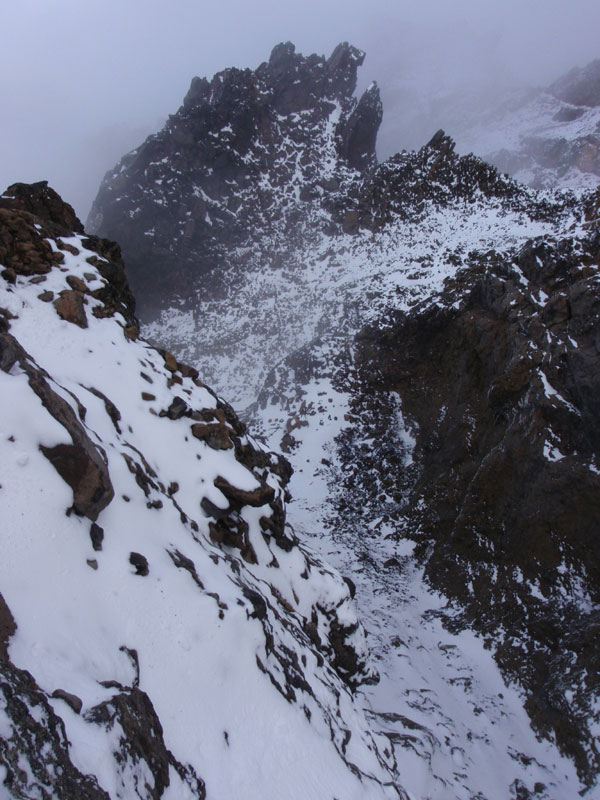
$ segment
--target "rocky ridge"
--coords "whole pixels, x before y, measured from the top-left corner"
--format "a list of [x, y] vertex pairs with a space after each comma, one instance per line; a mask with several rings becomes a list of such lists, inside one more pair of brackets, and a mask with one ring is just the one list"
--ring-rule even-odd
[[[477, 247], [468, 228], [443, 250], [436, 238], [426, 251], [415, 236], [403, 261], [400, 230], [407, 220], [432, 233], [438, 202], [455, 226], [466, 228], [464, 210], [459, 211], [461, 178], [476, 166], [477, 159], [457, 157], [446, 137], [438, 136], [422, 153], [385, 162], [360, 189], [357, 220], [375, 230], [379, 245], [355, 242], [368, 261], [358, 284], [369, 304], [362, 308], [357, 296], [342, 333], [337, 322], [290, 355], [268, 376], [253, 414], [274, 447], [277, 442], [303, 476], [293, 476], [293, 495], [306, 498], [320, 483], [327, 486], [320, 511], [308, 500], [293, 514], [317, 528], [326, 518], [341, 564], [359, 563], [358, 596], [370, 610], [369, 625], [377, 629], [380, 610], [366, 596], [374, 587], [394, 598], [417, 563], [426, 581], [446, 598], [447, 606], [432, 612], [449, 631], [477, 630], [493, 653], [505, 677], [527, 690], [525, 706], [536, 732], [555, 741], [576, 764], [584, 787], [597, 786], [597, 649], [590, 641], [599, 607], [596, 542], [599, 497], [596, 388], [599, 242], [597, 224], [597, 195], [584, 204], [547, 205], [479, 163], [488, 193], [480, 208], [470, 200], [467, 212], [478, 220], [478, 235], [486, 220], [482, 210], [495, 193], [507, 217], [511, 205], [547, 221], [545, 234], [508, 240], [500, 227], [483, 247]], [[395, 659], [408, 659], [419, 638], [393, 645], [392, 630], [382, 630], [379, 645], [397, 682], [406, 677], [406, 668]], [[385, 263], [391, 239], [395, 248], [394, 292], [388, 292], [376, 265]], [[560, 797], [566, 788], [549, 785], [547, 777], [528, 784], [531, 796]], [[396, 713], [435, 731], [432, 712], [420, 718], [402, 700]], [[489, 797], [490, 785], [475, 783], [474, 763], [465, 784], [468, 798], [477, 788]], [[464, 665], [465, 689], [475, 686], [474, 672]], [[523, 222], [520, 211], [507, 226], [514, 233]], [[436, 164], [439, 171], [432, 182], [423, 164]], [[471, 179], [468, 193], [482, 193]], [[518, 777], [512, 791], [529, 783]], [[402, 736], [413, 735], [401, 722]], [[457, 638], [447, 648], [461, 648]]]
[[[286, 488], [291, 470], [284, 460], [257, 445], [231, 408], [200, 381], [197, 370], [140, 339], [117, 245], [85, 234], [70, 208], [45, 184], [11, 186], [0, 199], [0, 378], [2, 385], [0, 500], [3, 510], [3, 560], [0, 578], [0, 781], [10, 796], [185, 798], [234, 796], [240, 787], [265, 797], [306, 796], [315, 781], [334, 797], [404, 797], [388, 738], [373, 731], [351, 695], [358, 684], [376, 679], [351, 599], [351, 585], [304, 548], [286, 521]], [[291, 740], [302, 743], [291, 764]]]
[[[161, 307], [161, 296], [175, 292], [183, 304], [192, 305], [196, 298], [208, 299], [234, 291], [239, 275], [266, 262], [275, 268], [294, 260], [294, 251], [318, 237], [319, 231], [330, 224], [328, 216], [321, 211], [323, 200], [349, 178], [375, 164], [375, 139], [383, 115], [377, 87], [372, 84], [358, 101], [353, 97], [359, 68], [366, 54], [345, 43], [338, 46], [328, 59], [314, 55], [305, 59], [290, 42], [276, 46], [269, 59], [255, 70], [227, 69], [209, 81], [195, 77], [179, 111], [170, 117], [162, 131], [150, 137], [106, 175], [86, 223], [90, 231], [119, 240], [126, 256], [131, 282], [142, 303], [145, 316]], [[273, 233], [269, 248], [263, 233], [267, 230]]]
[[[448, 621], [451, 626], [476, 628], [492, 643], [503, 672], [527, 690], [526, 708], [538, 733], [555, 738], [561, 749], [574, 759], [586, 783], [594, 785], [600, 766], [597, 744], [598, 653], [593, 641], [600, 610], [597, 525], [600, 517], [600, 444], [596, 435], [600, 411], [597, 386], [600, 238], [596, 228], [580, 239], [546, 237], [529, 242], [507, 258], [496, 253], [474, 253], [437, 296], [384, 325], [364, 328], [355, 339], [356, 399], [351, 412], [357, 423], [339, 439], [345, 454], [360, 453], [344, 477], [339, 499], [339, 521], [353, 517], [346, 498], [358, 492], [385, 524], [393, 519], [402, 536], [412, 538], [429, 581], [462, 610]], [[410, 469], [401, 451], [391, 452], [384, 434], [397, 410], [396, 396], [412, 435]], [[358, 432], [381, 443], [366, 451], [353, 447]], [[378, 501], [372, 481], [376, 473], [390, 500]]]
[[[458, 156], [454, 142], [441, 131], [421, 150], [352, 169], [340, 157], [340, 136], [318, 117], [289, 151], [305, 170], [294, 184], [298, 205], [282, 190], [270, 195], [269, 217], [245, 230], [247, 249], [231, 246], [225, 229], [205, 249], [212, 259], [222, 243], [229, 289], [220, 293], [209, 279], [204, 293], [183, 297], [176, 281], [162, 313], [147, 315], [145, 331], [195, 364], [292, 463], [290, 518], [321, 552], [352, 573], [358, 601], [374, 637], [383, 680], [377, 688], [365, 688], [374, 721], [391, 736], [398, 761], [407, 765], [408, 787], [417, 797], [541, 797], [554, 800], [597, 789], [597, 650], [590, 632], [596, 624], [598, 589], [594, 536], [598, 494], [596, 426], [598, 196], [533, 192], [474, 156]], [[336, 180], [329, 184], [313, 180], [328, 153], [336, 153]], [[236, 218], [242, 225], [254, 218], [255, 204], [240, 190]], [[284, 136], [264, 152], [266, 165], [276, 164]], [[117, 173], [108, 176], [99, 197], [103, 204]], [[493, 772], [481, 772], [482, 751]], [[195, 144], [201, 153], [210, 137]], [[166, 158], [173, 143], [162, 142]], [[235, 102], [227, 110], [236, 119]]]

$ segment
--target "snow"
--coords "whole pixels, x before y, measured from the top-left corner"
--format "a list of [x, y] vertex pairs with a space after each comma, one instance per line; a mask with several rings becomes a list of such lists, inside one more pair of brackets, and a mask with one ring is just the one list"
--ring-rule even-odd
[[[264, 263], [248, 273], [226, 303], [202, 302], [202, 326], [195, 311], [171, 311], [146, 329], [147, 334], [186, 356], [247, 417], [272, 448], [279, 449], [286, 429], [294, 440], [286, 454], [294, 467], [288, 516], [295, 530], [357, 585], [356, 598], [381, 677], [378, 687], [362, 690], [365, 711], [375, 727], [391, 736], [404, 787], [416, 798], [467, 800], [480, 795], [488, 800], [505, 800], [517, 780], [530, 789], [543, 782], [549, 800], [576, 796], [581, 787], [574, 766], [550, 741], [540, 740], [530, 726], [520, 689], [506, 684], [494, 660], [490, 643], [472, 633], [450, 634], [443, 625], [444, 615], [453, 615], [444, 598], [429, 590], [413, 552], [414, 547], [379, 517], [355, 508], [359, 536], [327, 524], [337, 514], [333, 500], [341, 466], [337, 446], [344, 431], [350, 426], [351, 396], [334, 377], [336, 358], [352, 365], [351, 341], [363, 328], [395, 314], [442, 303], [440, 293], [472, 251], [496, 250], [512, 263], [517, 282], [529, 291], [531, 286], [513, 259], [528, 239], [558, 236], [565, 230], [580, 231], [579, 222], [567, 208], [550, 221], [542, 222], [493, 200], [480, 198], [472, 204], [452, 200], [445, 207], [427, 204], [417, 224], [391, 223], [381, 231], [337, 236], [334, 248], [330, 237], [317, 238], [289, 264], [276, 271]], [[412, 469], [416, 432], [397, 401], [395, 443], [407, 469]], [[548, 398], [575, 410], [553, 387], [540, 367], [540, 384]], [[544, 456], [552, 461], [564, 457], [549, 440], [544, 447]], [[400, 566], [387, 568], [381, 566], [393, 558]], [[368, 447], [373, 443], [366, 439], [353, 444]], [[385, 492], [383, 503], [394, 501]]]
[[[276, 551], [280, 569], [269, 566], [274, 554], [260, 533], [259, 518], [265, 509], [243, 509], [260, 563], [248, 565], [234, 551], [224, 552], [210, 541], [207, 520], [199, 504], [203, 496], [224, 509], [229, 503], [212, 482], [219, 474], [241, 489], [251, 490], [259, 485], [257, 477], [228, 451], [216, 451], [190, 436], [189, 419], [172, 420], [158, 415], [179, 395], [193, 408], [216, 408], [215, 396], [188, 379], [171, 390], [162, 357], [143, 341], [128, 341], [120, 318], [96, 319], [91, 312], [101, 302], [88, 297], [86, 330], [60, 319], [51, 304], [38, 301], [39, 287], [19, 276], [15, 287], [0, 287], [0, 305], [17, 314], [9, 329], [40, 367], [48, 371], [50, 387], [75, 409], [73, 395], [86, 407], [84, 430], [104, 449], [116, 495], [97, 521], [105, 531], [102, 551], [93, 551], [87, 519], [64, 513], [72, 503], [72, 492], [38, 448], [70, 441], [67, 432], [43, 407], [23, 374], [0, 372], [0, 499], [3, 505], [1, 591], [19, 626], [10, 643], [10, 657], [16, 665], [31, 672], [40, 687], [50, 695], [57, 687], [79, 696], [83, 703], [82, 715], [75, 714], [62, 700], [51, 701], [64, 720], [74, 765], [85, 772], [93, 772], [111, 796], [132, 796], [135, 780], [147, 780], [145, 764], [118, 766], [118, 725], [109, 734], [84, 718], [87, 711], [115, 693], [99, 683], [111, 680], [130, 687], [137, 677], [123, 646], [138, 652], [140, 688], [149, 695], [163, 727], [166, 745], [182, 763], [191, 763], [206, 783], [209, 797], [299, 798], [336, 796], [350, 799], [398, 797], [390, 783], [395, 772], [381, 755], [387, 741], [373, 732], [348, 691], [327, 662], [320, 667], [300, 624], [315, 609], [336, 608], [341, 624], [355, 625], [357, 616], [341, 578], [315, 557], [308, 580], [301, 577], [309, 562], [304, 550]], [[272, 679], [285, 689], [285, 676], [266, 644], [262, 623], [253, 617], [243, 590], [248, 585], [266, 596], [276, 655], [281, 646], [306, 658], [304, 674], [313, 694], [296, 690], [297, 702], [289, 703], [273, 686]], [[95, 281], [104, 281], [89, 264], [80, 236], [64, 240], [80, 250], [78, 257], [65, 252], [64, 271], [52, 269], [43, 288], [56, 292], [66, 287], [65, 275], [96, 274]], [[138, 461], [140, 455], [157, 476], [146, 497], [122, 455]], [[192, 560], [204, 587], [201, 591], [187, 571], [175, 568], [170, 554], [176, 550]], [[87, 387], [101, 390], [121, 412], [120, 435], [100, 400]], [[129, 562], [130, 552], [142, 553], [148, 560], [149, 575], [137, 575]], [[177, 481], [176, 506], [163, 487]], [[319, 618], [319, 634], [326, 639], [329, 621]], [[344, 729], [352, 734], [345, 757], [342, 748]], [[185, 791], [173, 784], [170, 797], [186, 797]], [[364, 650], [364, 636], [359, 627], [354, 644]], [[348, 765], [351, 760], [363, 773], [362, 781]], [[143, 401], [141, 391], [151, 391], [156, 400]], [[273, 677], [256, 668], [258, 659]], [[185, 511], [189, 522], [182, 522], [179, 507]], [[285, 613], [278, 596], [292, 609]]]
[[566, 225], [565, 218], [549, 222], [532, 221], [526, 214], [508, 211], [498, 204], [482, 200], [466, 208], [462, 201], [455, 201], [445, 208], [428, 207], [419, 225], [409, 225], [399, 222], [377, 233], [362, 231], [358, 236], [342, 235], [337, 238], [332, 256], [330, 237], [323, 235], [304, 252], [297, 253], [290, 267], [275, 269], [263, 262], [245, 274], [226, 303], [202, 300], [202, 320], [197, 319], [194, 311], [171, 308], [143, 330], [150, 340], [160, 342], [197, 366], [210, 384], [241, 412], [253, 403], [271, 370], [290, 353], [335, 330], [346, 342], [361, 326], [379, 320], [390, 307], [405, 310], [436, 295], [457, 269], [447, 256], [458, 253], [462, 258], [471, 251], [516, 249], [530, 238], [553, 234]]
[[[545, 783], [548, 798], [560, 800], [577, 794], [580, 785], [573, 765], [549, 741], [540, 741], [530, 726], [519, 688], [505, 684], [488, 643], [468, 630], [452, 635], [443, 624], [444, 616], [454, 614], [444, 598], [428, 588], [410, 542], [390, 535], [397, 531], [377, 517], [366, 523], [361, 538], [327, 526], [327, 519], [335, 513], [332, 494], [340, 458], [334, 442], [346, 424], [343, 416], [350, 403], [350, 396], [335, 389], [331, 380], [317, 379], [303, 387], [304, 423], [292, 432], [299, 444], [289, 455], [296, 471], [290, 486], [295, 499], [289, 506], [290, 521], [314, 548], [357, 584], [357, 600], [381, 678], [377, 686], [361, 689], [365, 711], [376, 728], [389, 733], [406, 789], [413, 797], [434, 800], [441, 798], [503, 800], [510, 795], [510, 785], [517, 779], [532, 789], [536, 782]], [[278, 443], [277, 431], [287, 416], [273, 405], [259, 410], [259, 420], [271, 435], [271, 445]], [[405, 447], [407, 432], [404, 423], [396, 429], [398, 447]], [[310, 412], [331, 398], [326, 415]], [[395, 557], [398, 567], [382, 568], [383, 564]], [[323, 454], [331, 464], [327, 468], [321, 464]]]
[[[530, 726], [520, 689], [506, 684], [494, 660], [491, 642], [471, 633], [451, 634], [444, 625], [444, 617], [455, 613], [444, 598], [429, 589], [414, 553], [414, 545], [379, 514], [354, 506], [355, 530], [344, 531], [336, 518], [335, 491], [341, 480], [340, 442], [351, 427], [352, 396], [333, 366], [340, 360], [352, 371], [354, 337], [363, 329], [412, 310], [443, 305], [443, 287], [468, 261], [470, 253], [494, 250], [513, 266], [514, 279], [530, 293], [531, 285], [515, 262], [517, 254], [528, 240], [581, 232], [581, 224], [568, 205], [544, 222], [503, 202], [478, 195], [472, 204], [449, 198], [446, 204], [426, 203], [417, 221], [394, 220], [383, 229], [333, 237], [319, 233], [326, 218], [317, 209], [309, 219], [314, 233], [306, 247], [290, 256], [277, 270], [258, 253], [226, 302], [201, 301], [201, 311], [170, 309], [144, 331], [151, 338], [164, 343], [200, 368], [204, 377], [229, 399], [273, 449], [281, 448], [287, 434], [286, 455], [294, 467], [288, 518], [300, 536], [356, 584], [356, 599], [382, 679], [377, 687], [361, 690], [365, 711], [373, 726], [389, 735], [405, 788], [415, 797], [450, 800], [503, 800], [515, 792], [516, 780], [533, 791], [535, 783], [544, 783], [548, 800], [577, 796], [581, 786], [573, 765], [550, 741], [540, 740]], [[404, 416], [398, 395], [391, 393], [388, 401], [396, 410], [392, 445], [401, 453], [406, 470], [416, 470], [413, 453], [418, 432]], [[540, 367], [540, 386], [549, 399], [575, 410], [553, 387]], [[543, 454], [550, 460], [562, 459], [549, 431]], [[278, 232], [260, 244], [265, 252], [277, 251]], [[396, 501], [380, 486], [382, 507]], [[354, 447], [372, 447], [372, 439], [351, 440]], [[296, 166], [292, 184], [302, 177]], [[267, 174], [262, 174], [265, 187], [270, 186]]]

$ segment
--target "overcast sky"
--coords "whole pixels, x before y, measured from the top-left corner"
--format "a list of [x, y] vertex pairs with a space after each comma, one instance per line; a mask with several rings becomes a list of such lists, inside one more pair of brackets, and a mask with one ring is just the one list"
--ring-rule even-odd
[[[569, 69], [600, 57], [600, 2], [596, 0], [325, 0], [216, 0], [0, 0], [0, 192], [11, 182], [47, 180], [69, 201], [84, 220], [104, 172], [124, 154], [161, 126], [168, 114], [177, 111], [193, 75], [210, 76], [227, 66], [256, 67], [279, 41], [292, 40], [300, 52], [329, 54], [338, 42], [347, 40], [368, 52], [360, 83], [379, 81], [389, 124], [403, 113], [401, 108], [389, 108], [394, 84], [412, 85], [423, 98], [471, 84], [495, 86], [548, 83]], [[407, 141], [393, 142], [395, 149], [417, 145]], [[390, 150], [390, 134], [385, 140]]]

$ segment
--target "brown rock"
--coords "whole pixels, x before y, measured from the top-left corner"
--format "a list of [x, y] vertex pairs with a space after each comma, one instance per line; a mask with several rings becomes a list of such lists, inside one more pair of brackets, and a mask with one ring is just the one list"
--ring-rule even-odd
[[[80, 233], [84, 232], [83, 226], [70, 205], [64, 202], [60, 196], [49, 186], [47, 181], [41, 181], [33, 184], [17, 183], [10, 185], [0, 200], [0, 207], [29, 213], [53, 225], [57, 232], [62, 230], [62, 235], [69, 235], [73, 232]], [[69, 249], [73, 246], [63, 244], [64, 249]]]
[[135, 569], [135, 574], [142, 576], [147, 576], [149, 573], [149, 568], [147, 559], [141, 554], [136, 552], [131, 552], [130, 554], [129, 561]]
[[104, 531], [97, 523], [93, 522], [90, 529], [90, 536], [92, 544], [94, 551], [102, 551], [102, 544], [104, 537]]
[[35, 227], [35, 218], [24, 212], [19, 212], [2, 207], [0, 202], [0, 262], [15, 273], [28, 276], [48, 273], [53, 267], [64, 259], [63, 254], [54, 252], [46, 238], [48, 233]]
[[250, 491], [240, 489], [234, 486], [221, 476], [218, 476], [214, 481], [214, 485], [226, 496], [229, 501], [241, 505], [249, 505], [255, 507], [261, 507], [273, 501], [275, 497], [275, 490], [270, 486], [266, 484], [261, 485], [255, 489]]
[[71, 438], [73, 444], [60, 444], [51, 448], [40, 446], [41, 450], [50, 461], [61, 476], [73, 489], [73, 508], [76, 513], [95, 521], [98, 515], [112, 500], [114, 492], [108, 471], [106, 453], [91, 441], [71, 406], [50, 387], [46, 375], [10, 333], [0, 333], [0, 369], [8, 373], [16, 362], [28, 376], [30, 387], [40, 399], [44, 407], [64, 428]]
[[59, 249], [64, 250], [71, 253], [71, 254], [76, 256], [80, 254], [79, 249], [72, 245], [68, 243], [63, 242], [62, 240], [58, 239], [57, 241], [57, 245]]
[[51, 697], [57, 699], [61, 699], [69, 705], [75, 713], [80, 714], [83, 704], [81, 699], [77, 696], [62, 689], [57, 689], [52, 692]]
[[200, 376], [198, 370], [188, 365], [178, 362], [177, 366], [179, 371], [180, 371], [182, 376], [185, 378], [197, 379]]
[[6, 603], [1, 593], [0, 594], [0, 660], [6, 660], [8, 657], [7, 651], [9, 639], [15, 632], [17, 630], [17, 626], [11, 612]]
[[222, 544], [239, 550], [242, 557], [248, 564], [256, 564], [258, 561], [255, 551], [248, 537], [248, 526], [242, 519], [226, 519], [228, 518], [209, 523], [209, 535], [211, 540], [215, 543]]
[[136, 341], [139, 335], [139, 328], [136, 326], [127, 326], [124, 330], [124, 336], [131, 341]]
[[84, 306], [84, 297], [82, 293], [76, 290], [62, 290], [58, 298], [54, 302], [54, 306], [59, 316], [66, 321], [74, 324], [82, 328], [87, 328], [88, 324]]
[[75, 511], [81, 515], [89, 516], [90, 511], [108, 490], [105, 479], [104, 470], [99, 472], [97, 463], [90, 458], [88, 450], [79, 444], [60, 444], [50, 448], [40, 445], [40, 449], [52, 464], [63, 479], [73, 490], [74, 501], [73, 506]]
[[173, 420], [179, 419], [185, 415], [188, 410], [188, 407], [185, 401], [180, 396], [176, 396], [166, 411], [161, 411], [159, 416], [166, 416]]
[[218, 450], [225, 450], [233, 448], [229, 430], [225, 424], [221, 423], [207, 423], [209, 424], [195, 423], [191, 428], [193, 436], [198, 439], [205, 442], [213, 449]]
[[169, 352], [164, 352], [164, 358], [165, 366], [169, 371], [174, 372], [178, 369], [178, 365], [176, 360], [174, 356]]
[[84, 294], [88, 293], [88, 288], [85, 282], [78, 277], [73, 275], [68, 275], [66, 278], [67, 283], [71, 288], [80, 292]]

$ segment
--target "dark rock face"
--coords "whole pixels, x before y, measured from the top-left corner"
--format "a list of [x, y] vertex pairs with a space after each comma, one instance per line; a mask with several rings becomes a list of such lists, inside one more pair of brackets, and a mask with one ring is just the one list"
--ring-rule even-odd
[[[600, 767], [600, 756], [592, 730], [597, 713], [592, 700], [598, 693], [598, 646], [592, 643], [600, 621], [597, 610], [600, 599], [600, 470], [598, 340], [600, 305], [597, 278], [600, 250], [597, 231], [580, 246], [569, 241], [531, 240], [512, 264], [497, 253], [471, 253], [469, 261], [434, 303], [379, 328], [364, 330], [357, 339], [359, 396], [354, 412], [370, 425], [370, 433], [380, 444], [356, 471], [378, 476], [397, 497], [397, 519], [419, 546], [429, 580], [463, 610], [451, 624], [473, 626], [497, 644], [497, 660], [506, 674], [523, 685], [527, 693], [527, 708], [537, 732], [554, 737], [562, 750], [573, 758], [583, 779], [591, 785]], [[400, 452], [388, 452], [385, 431], [392, 420], [383, 393], [398, 392], [405, 417], [415, 426], [414, 464], [408, 469]]]
[[375, 162], [375, 149], [377, 133], [382, 119], [383, 110], [376, 84], [372, 84], [363, 95], [355, 109], [349, 117], [346, 128], [343, 132], [342, 154], [350, 166], [360, 171], [373, 167]]
[[7, 651], [8, 642], [10, 638], [16, 630], [17, 627], [13, 617], [2, 595], [0, 593], [0, 660], [5, 660], [8, 658]]
[[[126, 157], [105, 177], [87, 223], [90, 230], [119, 240], [127, 259], [130, 278], [147, 311], [160, 307], [165, 291], [187, 299], [198, 290], [205, 297], [223, 294], [235, 279], [235, 275], [258, 262], [282, 267], [292, 247], [317, 231], [307, 225], [309, 214], [322, 206], [322, 198], [336, 189], [347, 176], [375, 165], [375, 141], [382, 114], [378, 90], [373, 84], [358, 102], [352, 96], [365, 54], [345, 43], [338, 46], [329, 58], [298, 55], [290, 42], [275, 47], [269, 60], [254, 70], [228, 69], [210, 80], [194, 78], [182, 106], [161, 131]], [[272, 234], [266, 242], [264, 231]]]
[[[150, 775], [143, 788], [143, 796], [155, 800], [159, 800], [170, 783], [169, 768], [173, 767], [189, 790], [190, 796], [202, 800], [207, 796], [204, 784], [190, 765], [184, 765], [177, 761], [165, 745], [162, 726], [154, 708], [147, 694], [136, 685], [130, 687], [120, 687], [121, 691], [108, 700], [89, 710], [86, 714], [86, 720], [105, 729], [108, 734], [114, 729], [118, 731], [119, 763], [121, 771], [126, 778], [128, 770], [139, 769], [140, 762], [146, 765], [145, 773]], [[121, 791], [127, 792], [129, 783], [118, 775]]]
[[591, 107], [600, 106], [600, 59], [596, 59], [583, 68], [575, 68], [551, 85], [549, 89], [552, 94], [563, 101], [575, 106], [584, 106]]
[[14, 666], [8, 656], [7, 647], [9, 639], [18, 628], [9, 609], [0, 593], [0, 698], [3, 735], [0, 739], [0, 765], [7, 771], [2, 785], [12, 796], [24, 798], [45, 797], [68, 797], [74, 800], [109, 800], [109, 795], [100, 788], [95, 777], [83, 774], [72, 764], [69, 754], [69, 746], [63, 722], [50, 705], [47, 696], [39, 687], [29, 673]]

